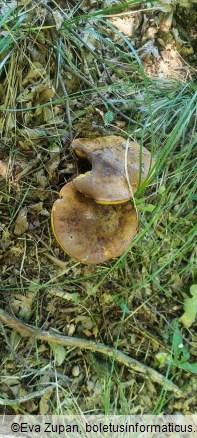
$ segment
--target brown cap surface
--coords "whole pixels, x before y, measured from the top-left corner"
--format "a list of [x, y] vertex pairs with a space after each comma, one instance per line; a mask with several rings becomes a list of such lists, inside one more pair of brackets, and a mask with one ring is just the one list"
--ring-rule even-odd
[[[73, 182], [76, 189], [85, 195], [93, 199], [97, 202], [103, 204], [113, 204], [125, 202], [132, 198], [132, 194], [127, 181], [125, 169], [126, 148], [127, 140], [119, 136], [112, 135], [112, 136], [89, 138], [82, 138], [76, 139], [72, 142], [71, 147], [78, 157], [86, 158], [92, 165], [92, 170], [75, 178]], [[151, 161], [151, 155], [149, 151], [135, 142], [129, 140], [126, 169], [127, 169], [129, 180], [133, 193], [137, 190], [138, 185], [144, 181], [147, 177]]]
[[52, 209], [52, 228], [57, 241], [64, 251], [72, 257], [86, 264], [94, 264], [101, 263], [109, 259], [120, 256], [127, 249], [137, 232], [138, 221], [135, 209], [129, 202], [121, 205], [101, 205], [96, 203], [91, 199], [86, 197], [76, 190], [72, 181], [63, 187], [60, 192], [60, 199], [56, 200]]

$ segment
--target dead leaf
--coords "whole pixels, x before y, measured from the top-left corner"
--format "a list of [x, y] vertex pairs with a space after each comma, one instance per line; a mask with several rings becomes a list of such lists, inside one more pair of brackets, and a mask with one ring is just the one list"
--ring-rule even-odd
[[130, 37], [133, 35], [134, 31], [135, 17], [127, 16], [125, 17], [119, 17], [109, 20], [110, 23], [115, 27], [122, 33], [128, 37]]
[[52, 181], [57, 170], [60, 162], [60, 151], [59, 146], [55, 144], [51, 150], [50, 151], [50, 157], [51, 157], [49, 161], [48, 161], [46, 165], [46, 169], [48, 173], [49, 182], [50, 181]]
[[53, 387], [50, 388], [52, 389], [50, 389], [43, 395], [42, 396], [40, 400], [39, 406], [40, 410], [40, 415], [46, 415], [49, 411], [50, 405], [49, 401], [52, 393], [53, 391]]
[[43, 203], [41, 200], [40, 202], [33, 204], [29, 205], [29, 209], [36, 213], [38, 213], [38, 214], [42, 212], [43, 208]]
[[53, 17], [56, 25], [56, 29], [59, 30], [60, 30], [61, 27], [63, 22], [64, 22], [65, 18], [59, 11], [53, 11]]
[[19, 140], [19, 145], [22, 150], [27, 151], [31, 151], [33, 147], [32, 145], [32, 141], [31, 141], [27, 139], [28, 140], [24, 140], [24, 141]]
[[66, 351], [64, 347], [61, 345], [56, 344], [52, 342], [49, 342], [49, 344], [51, 348], [57, 364], [59, 366], [63, 363], [66, 355]]
[[55, 92], [53, 88], [51, 88], [43, 86], [38, 86], [35, 91], [34, 93], [33, 100], [33, 105], [41, 104], [46, 103], [51, 100], [51, 99], [54, 95]]
[[6, 230], [3, 230], [1, 241], [1, 246], [3, 250], [6, 250], [11, 245], [12, 241], [10, 235], [10, 233], [8, 229], [4, 229]]
[[26, 232], [28, 229], [27, 212], [27, 208], [25, 207], [20, 210], [15, 223], [14, 234], [19, 236]]
[[36, 279], [32, 279], [28, 288], [26, 295], [23, 295], [19, 293], [12, 296], [10, 304], [13, 311], [21, 318], [26, 321], [29, 321], [34, 311], [34, 304], [39, 286], [39, 278], [34, 278]]
[[38, 172], [37, 172], [36, 176], [36, 180], [39, 188], [43, 189], [43, 190], [47, 187], [48, 183], [48, 181], [44, 173], [44, 170], [42, 169]]
[[43, 109], [43, 119], [45, 123], [50, 122], [48, 121], [52, 120], [53, 116], [53, 113], [50, 108], [46, 107], [44, 108]]
[[6, 177], [7, 171], [7, 163], [4, 161], [0, 160], [0, 180]]
[[166, 14], [160, 24], [160, 30], [164, 31], [165, 32], [169, 32], [169, 31], [171, 28], [173, 16], [173, 13], [171, 12], [167, 14]]
[[23, 86], [29, 83], [33, 83], [36, 80], [41, 78], [45, 78], [46, 74], [45, 73], [45, 69], [41, 63], [37, 62], [33, 63], [32, 63], [27, 74], [23, 80], [22, 83]]

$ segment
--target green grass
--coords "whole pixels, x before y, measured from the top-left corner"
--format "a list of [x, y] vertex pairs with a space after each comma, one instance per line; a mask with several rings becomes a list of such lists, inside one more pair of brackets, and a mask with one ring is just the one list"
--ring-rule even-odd
[[[197, 91], [195, 83], [171, 78], [163, 80], [147, 78], [140, 57], [132, 42], [109, 23], [104, 15], [123, 11], [125, 7], [136, 2], [127, 2], [100, 11], [85, 13], [72, 9], [59, 30], [52, 35], [46, 30], [42, 15], [37, 17], [35, 5], [25, 11], [25, 6], [19, 6], [18, 10], [9, 9], [0, 20], [5, 35], [0, 44], [0, 123], [2, 134], [2, 159], [8, 159], [7, 177], [0, 190], [1, 201], [2, 259], [3, 269], [0, 292], [3, 306], [11, 311], [12, 306], [19, 318], [23, 319], [21, 295], [28, 297], [33, 293], [32, 306], [28, 322], [40, 327], [44, 326], [62, 331], [70, 322], [76, 325], [76, 337], [84, 336], [76, 319], [76, 314], [91, 318], [96, 333], [95, 339], [114, 346], [141, 361], [155, 368], [178, 384], [187, 386], [191, 375], [179, 368], [179, 363], [159, 365], [156, 359], [156, 352], [167, 352], [171, 354], [173, 342], [172, 333], [177, 334], [173, 324], [183, 313], [184, 293], [189, 294], [189, 286], [196, 282], [195, 239], [197, 229], [195, 223], [196, 216], [195, 203], [197, 162], [195, 149], [197, 141], [196, 128], [196, 111]], [[59, 184], [57, 172], [50, 181], [47, 169], [48, 162], [53, 156], [51, 151], [64, 149], [64, 135], [69, 139], [71, 132], [78, 136], [98, 134], [100, 128], [105, 135], [115, 134], [136, 140], [150, 150], [155, 160], [154, 174], [138, 189], [135, 200], [140, 212], [140, 226], [138, 234], [126, 252], [120, 258], [90, 269], [76, 263], [60, 251], [52, 235], [49, 216], [38, 215], [40, 225], [17, 237], [13, 232], [16, 218], [21, 208], [28, 207], [28, 222], [33, 223], [35, 216], [30, 207], [41, 200], [49, 213], [59, 191]], [[159, 387], [153, 388], [143, 377], [127, 371], [109, 360], [107, 375], [101, 382], [102, 391], [96, 397], [93, 390], [85, 393], [80, 388], [81, 383], [69, 391], [55, 375], [64, 373], [72, 376], [72, 366], [79, 363], [83, 384], [95, 377], [99, 382], [99, 373], [93, 359], [99, 366], [103, 367], [103, 358], [96, 357], [88, 362], [85, 351], [81, 353], [66, 349], [65, 361], [58, 366], [54, 357], [54, 353], [47, 344], [37, 343], [26, 347], [23, 339], [14, 346], [16, 357], [27, 354], [26, 364], [19, 361], [14, 372], [17, 379], [22, 371], [27, 381], [33, 383], [29, 391], [33, 393], [35, 385], [42, 388], [34, 369], [50, 369], [55, 392], [48, 403], [50, 413], [80, 412], [130, 413], [132, 408], [140, 404], [146, 410], [157, 413], [170, 406], [174, 398]], [[18, 164], [21, 172], [34, 158], [38, 158], [38, 166], [48, 180], [46, 187], [42, 188], [32, 170], [22, 177], [19, 186], [15, 185], [13, 171]], [[180, 325], [181, 336], [192, 361], [195, 355], [193, 343], [193, 326], [188, 330]], [[54, 89], [54, 97], [43, 102], [36, 102], [35, 90], [40, 86]], [[9, 368], [13, 358], [7, 355], [6, 347], [10, 352], [10, 339], [4, 336], [4, 352], [2, 376], [9, 375]], [[31, 49], [37, 55], [42, 48], [48, 66], [46, 70], [33, 63]], [[46, 252], [64, 261], [66, 273], [46, 257]], [[58, 290], [70, 294], [70, 300], [58, 297]], [[35, 74], [27, 84], [24, 80], [29, 69]], [[85, 24], [87, 29], [86, 40], [81, 37]], [[60, 88], [62, 79], [68, 92]], [[45, 111], [50, 111], [50, 119], [45, 118]], [[76, 309], [67, 314], [66, 307]], [[147, 405], [146, 394], [148, 390], [150, 399]], [[57, 297], [49, 294], [57, 289]], [[31, 287], [34, 282], [36, 287], [33, 292]], [[60, 120], [55, 116], [55, 112], [59, 114]], [[27, 412], [30, 407], [23, 405]], [[70, 159], [66, 149], [65, 156]]]

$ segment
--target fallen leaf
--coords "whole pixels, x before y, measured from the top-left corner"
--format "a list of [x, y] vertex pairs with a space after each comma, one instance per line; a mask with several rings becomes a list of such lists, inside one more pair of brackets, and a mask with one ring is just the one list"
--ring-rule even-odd
[[1, 160], [0, 161], [0, 180], [4, 178], [5, 176], [6, 178], [7, 170], [7, 166], [6, 162], [5, 162]]
[[34, 62], [36, 63], [31, 63], [31, 65], [28, 71], [28, 72], [22, 82], [23, 87], [24, 86], [28, 84], [28, 83], [32, 83], [36, 80], [42, 78], [43, 78], [46, 76], [45, 72], [45, 68], [38, 62]]
[[26, 295], [23, 295], [19, 293], [17, 293], [11, 297], [10, 304], [12, 309], [18, 316], [26, 321], [29, 321], [34, 311], [34, 304], [39, 287], [39, 278], [36, 278], [31, 280]]
[[57, 364], [59, 366], [63, 363], [66, 355], [66, 351], [64, 347], [61, 345], [56, 344], [52, 342], [49, 342], [49, 344], [51, 348]]
[[138, 207], [140, 211], [144, 211], [151, 212], [155, 210], [156, 206], [152, 204], [149, 204], [145, 205], [141, 204], [141, 206], [139, 203]]
[[40, 411], [40, 415], [45, 415], [49, 412], [50, 406], [50, 398], [52, 394], [53, 390], [53, 388], [52, 386], [51, 389], [50, 388], [48, 392], [41, 396], [41, 397], [39, 405]]
[[41, 170], [37, 172], [36, 176], [36, 180], [39, 188], [41, 188], [43, 190], [47, 187], [48, 183], [48, 181], [44, 173], [44, 171], [42, 168]]
[[195, 321], [196, 316], [197, 312], [197, 284], [195, 284], [190, 287], [190, 292], [192, 296], [193, 297], [189, 297], [185, 298], [184, 303], [184, 314], [180, 317], [180, 321], [185, 327], [189, 328]]
[[14, 234], [19, 236], [26, 232], [28, 229], [27, 212], [27, 208], [25, 207], [20, 210], [15, 223]]
[[53, 11], [53, 17], [56, 25], [56, 29], [59, 30], [60, 30], [61, 27], [63, 22], [65, 21], [65, 18], [63, 14], [62, 14], [58, 11]]
[[130, 37], [133, 35], [134, 29], [135, 18], [130, 16], [126, 16], [128, 17], [119, 17], [109, 20], [109, 22], [121, 32], [128, 37]]
[[53, 116], [53, 112], [48, 108], [47, 107], [43, 108], [43, 119], [45, 123], [46, 123], [51, 120], [52, 120]]
[[55, 92], [53, 88], [51, 88], [43, 86], [38, 86], [35, 91], [34, 93], [33, 100], [33, 105], [42, 104], [47, 102], [51, 100], [51, 99], [54, 95]]
[[169, 32], [170, 29], [172, 24], [173, 14], [171, 11], [170, 13], [166, 14], [160, 24], [160, 30], [164, 31], [165, 32]]

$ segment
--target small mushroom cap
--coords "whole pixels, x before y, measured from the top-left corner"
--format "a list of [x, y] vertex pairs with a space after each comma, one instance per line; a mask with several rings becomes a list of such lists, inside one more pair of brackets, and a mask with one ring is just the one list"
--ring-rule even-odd
[[96, 264], [101, 263], [109, 259], [120, 256], [129, 246], [137, 232], [138, 222], [137, 215], [135, 209], [129, 202], [122, 205], [109, 206], [107, 205], [99, 205], [89, 198], [76, 191], [72, 181], [63, 187], [60, 192], [60, 198], [55, 201], [52, 210], [52, 228], [57, 241], [64, 251], [72, 257], [80, 261], [85, 264]]
[[149, 151], [135, 142], [129, 140], [128, 151], [126, 151], [127, 140], [119, 136], [112, 135], [112, 136], [89, 138], [82, 138], [76, 139], [72, 142], [71, 147], [77, 156], [87, 159], [92, 165], [92, 170], [75, 178], [73, 182], [76, 189], [85, 195], [93, 199], [97, 202], [103, 204], [115, 204], [125, 202], [132, 198], [132, 193], [126, 178], [125, 165], [125, 161], [129, 180], [133, 193], [135, 193], [140, 183], [144, 182], [147, 177], [150, 168], [151, 160], [151, 155]]

